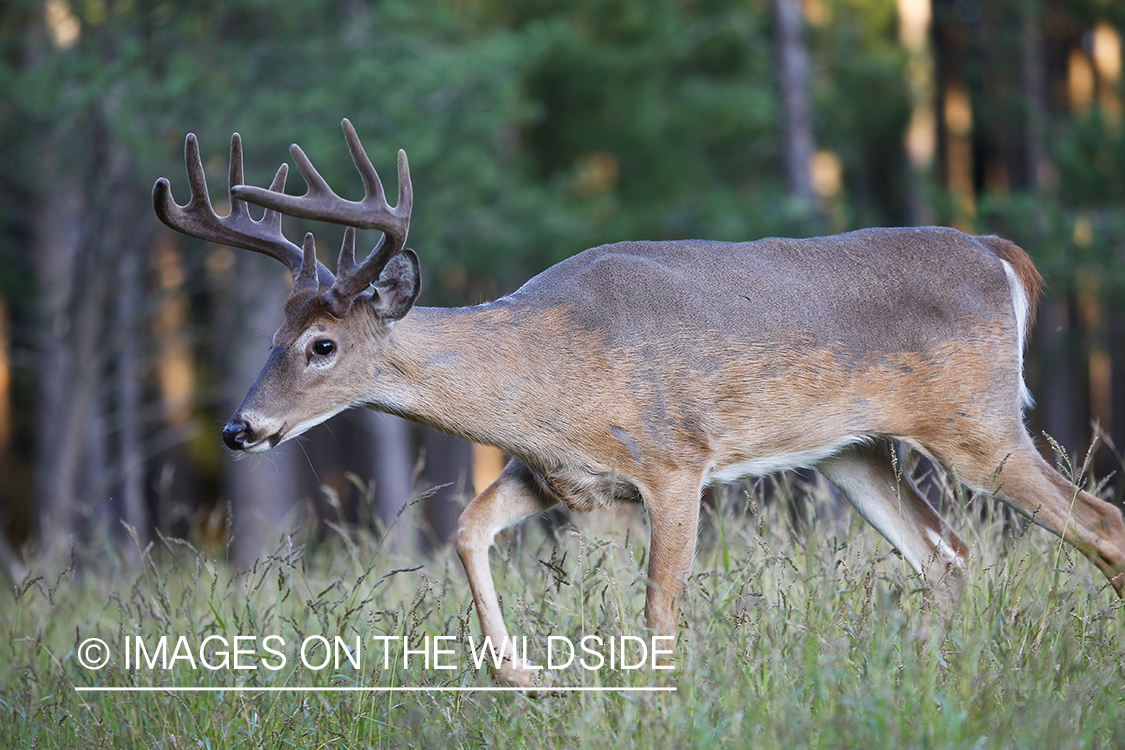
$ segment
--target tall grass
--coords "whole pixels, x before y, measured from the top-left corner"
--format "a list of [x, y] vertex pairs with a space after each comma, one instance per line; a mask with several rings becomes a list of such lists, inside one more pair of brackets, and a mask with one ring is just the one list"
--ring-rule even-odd
[[[556, 684], [576, 686], [677, 686], [676, 693], [592, 692], [551, 694], [535, 700], [519, 693], [178, 692], [94, 693], [75, 690], [87, 686], [490, 686], [493, 679], [458, 650], [453, 672], [384, 662], [371, 646], [371, 635], [404, 636], [417, 648], [426, 636], [479, 634], [467, 584], [454, 554], [425, 559], [392, 551], [368, 532], [339, 528], [313, 545], [284, 542], [251, 570], [235, 574], [212, 554], [166, 539], [144, 553], [142, 570], [104, 553], [56, 574], [23, 582], [0, 611], [0, 747], [86, 748], [487, 747], [860, 747], [1121, 747], [1125, 742], [1125, 619], [1122, 606], [1094, 567], [1042, 530], [1017, 522], [979, 518], [985, 500], [973, 500], [957, 525], [972, 545], [973, 562], [964, 594], [949, 627], [927, 614], [917, 579], [878, 536], [850, 513], [823, 513], [836, 502], [823, 488], [799, 535], [784, 503], [763, 504], [757, 490], [706, 505], [695, 570], [685, 600], [673, 678], [646, 671], [558, 669]], [[636, 507], [554, 525], [534, 522], [504, 537], [491, 558], [509, 627], [540, 653], [548, 635], [641, 635], [647, 532]], [[247, 670], [192, 668], [182, 659], [173, 669], [123, 668], [124, 637], [187, 636], [190, 643], [220, 635], [280, 635], [290, 659], [284, 668]], [[363, 639], [363, 665], [313, 670], [299, 665], [294, 649], [309, 634]], [[102, 638], [115, 654], [99, 671], [80, 666], [78, 645], [90, 637]]]

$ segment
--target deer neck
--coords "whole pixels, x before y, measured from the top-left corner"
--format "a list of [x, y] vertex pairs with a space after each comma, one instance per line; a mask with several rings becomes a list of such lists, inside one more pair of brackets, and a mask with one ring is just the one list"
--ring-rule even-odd
[[[528, 402], [530, 392], [550, 398], [542, 392], [559, 386], [555, 383], [544, 383], [534, 370], [536, 353], [544, 347], [544, 335], [558, 335], [558, 329], [548, 333], [543, 327], [559, 315], [519, 311], [504, 301], [467, 308], [416, 308], [392, 327], [380, 365], [371, 405], [459, 437], [492, 445], [517, 454], [524, 453], [520, 438], [533, 433], [535, 406]], [[540, 387], [527, 388], [529, 381]]]

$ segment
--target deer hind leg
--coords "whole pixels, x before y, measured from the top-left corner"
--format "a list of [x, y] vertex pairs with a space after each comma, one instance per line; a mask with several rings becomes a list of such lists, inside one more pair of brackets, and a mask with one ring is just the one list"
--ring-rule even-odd
[[982, 450], [978, 447], [990, 443], [961, 441], [954, 446], [933, 446], [939, 459], [953, 469], [965, 484], [975, 489], [990, 492], [1074, 546], [1095, 564], [1110, 581], [1118, 595], [1125, 598], [1125, 524], [1117, 507], [1075, 487], [1041, 456], [1020, 424], [1016, 438], [994, 449]]
[[933, 509], [905, 473], [894, 469], [890, 454], [891, 444], [882, 443], [852, 446], [819, 463], [816, 468], [840, 491], [858, 513], [898, 550], [914, 570], [918, 572], [931, 592], [942, 591], [954, 601], [963, 589], [963, 575], [967, 564], [968, 548], [963, 541]]
[[515, 643], [510, 637], [504, 622], [490, 570], [488, 551], [498, 533], [526, 518], [550, 509], [556, 503], [543, 495], [522, 463], [514, 460], [509, 462], [498, 479], [471, 501], [460, 516], [456, 539], [456, 548], [468, 578], [483, 635], [504, 660], [499, 672], [501, 680], [523, 687], [533, 687], [542, 672], [524, 658], [515, 658]]

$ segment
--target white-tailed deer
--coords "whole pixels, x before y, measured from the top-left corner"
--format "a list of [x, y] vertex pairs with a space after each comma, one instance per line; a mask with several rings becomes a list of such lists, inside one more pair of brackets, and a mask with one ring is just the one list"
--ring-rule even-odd
[[[1039, 455], [1021, 420], [1029, 397], [1022, 380], [1022, 354], [1042, 281], [1026, 253], [1009, 241], [941, 228], [873, 229], [807, 240], [769, 239], [737, 244], [702, 241], [628, 242], [589, 249], [541, 273], [508, 297], [465, 309], [414, 308], [420, 282], [417, 255], [405, 247], [412, 196], [406, 157], [399, 151], [399, 203], [392, 209], [351, 124], [344, 120], [344, 133], [367, 193], [360, 203], [338, 198], [296, 145], [290, 149], [309, 191], [301, 197], [284, 194], [285, 164], [268, 190], [244, 185], [240, 138], [231, 140], [230, 216], [218, 218], [209, 201], [196, 138], [187, 136], [186, 159], [192, 199], [178, 207], [164, 178], [153, 187], [156, 212], [166, 224], [191, 236], [272, 255], [291, 268], [295, 281], [264, 369], [222, 433], [235, 451], [262, 452], [357, 403], [502, 449], [512, 457], [500, 477], [471, 502], [461, 516], [456, 544], [473, 593], [483, 633], [496, 645], [509, 642], [486, 555], [498, 532], [557, 503], [582, 512], [624, 501], [644, 504], [651, 529], [645, 618], [654, 634], [675, 635], [680, 597], [693, 560], [702, 487], [804, 465], [817, 468], [930, 584], [960, 573], [967, 561], [967, 546], [887, 460], [887, 445], [902, 440], [952, 471], [968, 487], [993, 494], [1079, 548], [1125, 596], [1125, 526], [1118, 508], [1072, 486]], [[311, 233], [298, 248], [281, 231], [282, 213], [347, 225], [336, 276], [317, 262]], [[361, 264], [354, 259], [354, 227], [381, 229], [384, 239]], [[510, 682], [532, 684], [529, 665], [508, 660], [501, 675]], [[268, 209], [262, 221], [251, 220], [246, 201]]]

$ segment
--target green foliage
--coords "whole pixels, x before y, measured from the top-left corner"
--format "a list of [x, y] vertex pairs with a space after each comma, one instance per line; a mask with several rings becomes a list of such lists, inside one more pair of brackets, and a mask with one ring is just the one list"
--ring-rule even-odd
[[[479, 293], [465, 278], [498, 277], [501, 289], [591, 244], [630, 238], [704, 237], [733, 240], [908, 222], [909, 171], [901, 144], [911, 108], [906, 53], [898, 41], [895, 4], [884, 0], [826, 0], [809, 33], [817, 139], [844, 161], [845, 188], [829, 222], [789, 205], [781, 178], [779, 121], [770, 5], [760, 0], [632, 3], [621, 0], [498, 0], [488, 3], [323, 0], [172, 3], [54, 3], [71, 13], [81, 32], [72, 47], [54, 43], [39, 2], [7, 3], [0, 20], [0, 162], [4, 169], [0, 238], [12, 258], [27, 238], [22, 208], [58, 174], [41, 168], [46, 154], [78, 178], [98, 137], [119, 139], [136, 159], [137, 190], [146, 190], [156, 175], [178, 176], [183, 134], [198, 132], [214, 168], [232, 129], [246, 139], [249, 180], [265, 183], [292, 140], [302, 144], [335, 183], [358, 189], [334, 124], [349, 116], [385, 173], [400, 146], [410, 153], [419, 197], [412, 235], [424, 258], [434, 300], [456, 301]], [[1051, 139], [1059, 177], [1058, 205], [1098, 211], [1121, 203], [1122, 133], [1095, 111], [1090, 117], [1059, 118]], [[978, 39], [965, 57], [980, 125], [999, 132], [1027, 116], [1018, 71], [1020, 8], [1004, 4], [996, 34]], [[1094, 1], [1074, 10], [1076, 22], [1114, 21], [1113, 8]], [[222, 169], [213, 169], [213, 191], [222, 191]]]
[[1091, 209], [1106, 206], [1122, 207], [1125, 203], [1125, 186], [1120, 178], [1125, 171], [1125, 130], [1106, 113], [1099, 108], [1095, 108], [1085, 116], [1072, 119], [1060, 126], [1053, 139], [1054, 153], [1059, 172], [1060, 198], [1064, 206]]
[[591, 241], [707, 236], [722, 239], [742, 239], [766, 228], [757, 220], [775, 204], [778, 191], [775, 99], [767, 15], [742, 3], [706, 3], [688, 6], [664, 1], [641, 8], [634, 3], [591, 1], [577, 4], [547, 4], [529, 13], [521, 3], [496, 4], [494, 13], [506, 17], [528, 41], [525, 78], [527, 95], [536, 105], [537, 119], [525, 129], [527, 149], [537, 176], [568, 191], [593, 223]]

